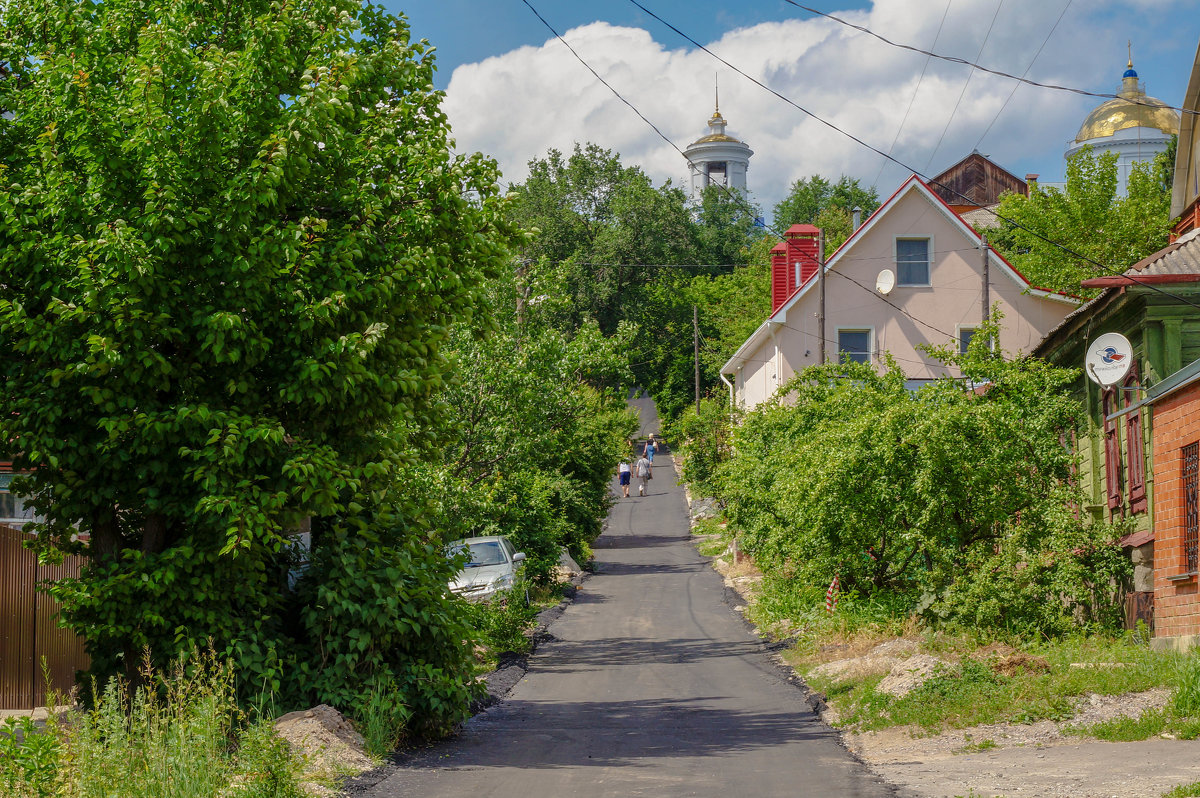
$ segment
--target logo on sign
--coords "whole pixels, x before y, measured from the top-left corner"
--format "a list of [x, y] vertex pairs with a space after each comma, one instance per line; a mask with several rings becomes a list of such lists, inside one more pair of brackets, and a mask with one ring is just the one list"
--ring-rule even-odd
[[1107, 387], [1121, 382], [1130, 371], [1133, 363], [1133, 353], [1131, 343], [1121, 333], [1104, 333], [1087, 347], [1084, 367], [1088, 377], [1099, 384]]

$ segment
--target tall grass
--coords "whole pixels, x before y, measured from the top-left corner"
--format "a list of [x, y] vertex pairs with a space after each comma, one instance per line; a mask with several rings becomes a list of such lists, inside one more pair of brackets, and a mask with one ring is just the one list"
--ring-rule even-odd
[[43, 729], [26, 719], [10, 721], [0, 733], [0, 785], [11, 798], [267, 798], [300, 798], [300, 764], [283, 741], [275, 736], [268, 720], [250, 720], [236, 704], [233, 673], [228, 665], [200, 657], [186, 670], [181, 663], [167, 678], [147, 672], [143, 686], [133, 687], [114, 680], [100, 694], [93, 710], [71, 714], [53, 713]]

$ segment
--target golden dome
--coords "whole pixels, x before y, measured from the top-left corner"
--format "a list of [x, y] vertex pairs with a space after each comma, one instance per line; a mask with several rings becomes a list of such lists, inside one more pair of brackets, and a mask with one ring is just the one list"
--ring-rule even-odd
[[738, 139], [724, 134], [711, 134], [698, 139], [694, 144], [710, 142], [726, 142], [741, 143]]
[[1096, 107], [1087, 117], [1075, 138], [1076, 143], [1114, 135], [1119, 130], [1135, 127], [1142, 127], [1156, 129], [1166, 134], [1178, 134], [1180, 125], [1180, 114], [1158, 99], [1147, 95], [1139, 84], [1137, 74], [1130, 63], [1125, 73], [1118, 98], [1108, 100]]

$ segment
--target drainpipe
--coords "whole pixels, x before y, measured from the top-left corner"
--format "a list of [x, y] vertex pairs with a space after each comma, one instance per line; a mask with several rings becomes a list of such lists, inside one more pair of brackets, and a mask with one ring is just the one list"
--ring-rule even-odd
[[720, 373], [719, 376], [723, 383], [728, 387], [729, 393], [729, 398], [730, 412], [733, 412], [735, 405], [735, 391], [733, 383], [729, 381], [724, 373]]

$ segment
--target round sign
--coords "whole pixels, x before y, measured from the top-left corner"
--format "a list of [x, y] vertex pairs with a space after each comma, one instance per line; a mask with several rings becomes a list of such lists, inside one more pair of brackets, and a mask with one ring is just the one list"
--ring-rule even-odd
[[1133, 349], [1128, 339], [1120, 333], [1110, 332], [1100, 336], [1088, 345], [1085, 355], [1085, 371], [1092, 380], [1103, 386], [1111, 386], [1123, 380], [1133, 365]]

